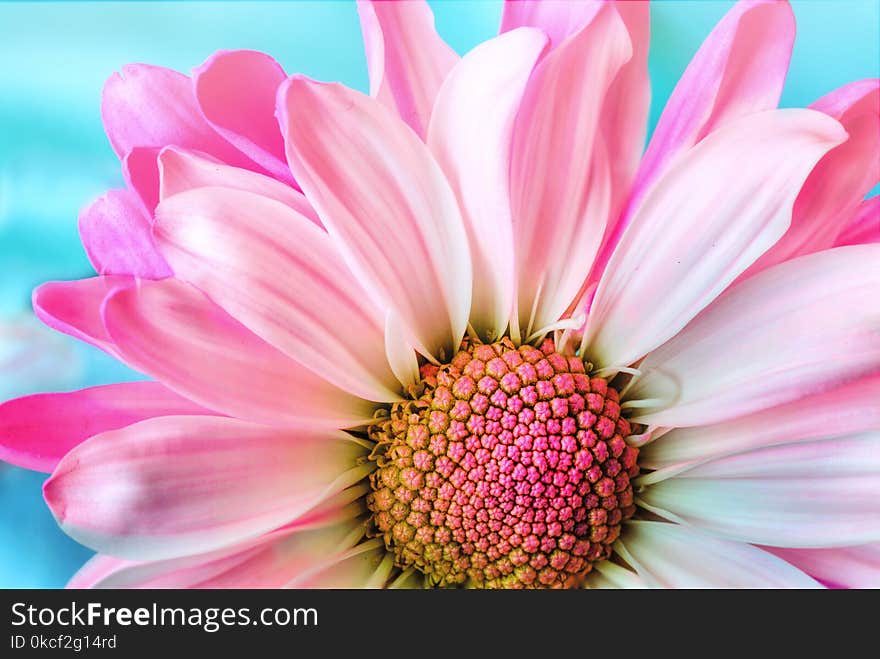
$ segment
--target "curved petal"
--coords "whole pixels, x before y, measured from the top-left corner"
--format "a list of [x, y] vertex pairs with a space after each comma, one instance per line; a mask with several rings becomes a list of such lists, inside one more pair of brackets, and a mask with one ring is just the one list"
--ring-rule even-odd
[[195, 285], [226, 311], [267, 342], [334, 384], [364, 399], [387, 402], [398, 400], [399, 385], [387, 362], [384, 347], [384, 318], [367, 300], [362, 288], [346, 269], [329, 235], [285, 204], [250, 192], [217, 187], [197, 188], [169, 197], [157, 208], [154, 237], [179, 278]]
[[472, 281], [468, 242], [453, 191], [423, 143], [400, 121], [373, 99], [338, 84], [319, 84], [302, 77], [292, 77], [279, 91], [279, 117], [286, 139], [288, 161], [295, 176], [329, 232], [338, 242], [347, 264], [383, 308], [394, 307], [405, 324], [412, 343], [421, 352], [439, 361], [455, 353], [465, 330], [470, 305]]
[[876, 196], [862, 202], [857, 208], [855, 213], [838, 237], [835, 244], [839, 246], [880, 242], [880, 196]]
[[828, 152], [819, 162], [808, 177], [795, 202], [791, 226], [782, 238], [742, 275], [744, 279], [766, 268], [798, 256], [830, 248], [853, 215], [863, 198], [880, 180], [880, 79], [855, 82], [843, 87], [814, 103], [811, 107], [838, 120], [850, 136], [847, 141]]
[[135, 280], [128, 276], [107, 276], [62, 282], [48, 282], [34, 289], [32, 301], [35, 314], [46, 325], [58, 331], [90, 344], [119, 359], [121, 358], [113, 340], [105, 328], [101, 318], [100, 309], [106, 297], [116, 290], [133, 285]]
[[110, 190], [84, 209], [79, 215], [79, 233], [88, 258], [99, 275], [130, 275], [147, 279], [160, 279], [171, 275], [170, 267], [156, 250], [150, 230], [150, 219], [133, 193], [126, 190]]
[[121, 429], [102, 433], [76, 447], [64, 457], [44, 487], [44, 497], [62, 529], [79, 542], [104, 553], [135, 560], [157, 560], [210, 551], [245, 541], [288, 523], [329, 497], [364, 477], [372, 466], [356, 466], [367, 450], [346, 433], [310, 430], [300, 427], [278, 429], [223, 417], [197, 416], [156, 417]]
[[372, 589], [382, 588], [386, 583], [393, 569], [393, 558], [386, 550], [381, 539], [376, 538], [362, 543], [341, 556], [333, 557], [327, 561], [319, 568], [298, 576], [285, 586], [289, 588], [331, 589], [347, 588]]
[[569, 37], [579, 32], [592, 21], [603, 5], [603, 2], [589, 0], [577, 2], [566, 0], [504, 0], [499, 33], [502, 34], [520, 27], [537, 27], [547, 34], [552, 48], [557, 48]]
[[645, 198], [616, 249], [599, 284], [583, 339], [590, 359], [603, 366], [627, 366], [677, 333], [783, 234], [790, 223], [792, 204], [811, 168], [822, 155], [846, 137], [837, 121], [811, 110], [778, 110], [756, 114], [718, 129], [677, 160]]
[[594, 564], [592, 571], [587, 575], [585, 586], [592, 589], [643, 589], [651, 587], [637, 573], [607, 560]]
[[607, 90], [632, 53], [626, 27], [611, 3], [602, 7], [591, 22], [544, 57], [532, 76], [517, 119], [510, 164], [517, 292], [515, 315], [512, 322], [527, 341], [531, 334], [559, 320], [568, 305], [574, 300], [589, 272], [607, 222], [611, 200], [611, 175], [609, 164], [616, 154], [606, 154], [601, 135], [602, 104]]
[[618, 542], [625, 548], [627, 560], [631, 561], [642, 579], [655, 586], [670, 588], [821, 588], [820, 584], [793, 566], [763, 550], [745, 543], [733, 542], [712, 537], [681, 525], [650, 521], [631, 521], [626, 524], [624, 537]]
[[159, 200], [159, 177], [157, 161], [160, 148], [152, 147], [134, 147], [128, 151], [122, 160], [122, 167], [123, 175], [129, 187], [136, 192], [143, 206], [150, 217]]
[[197, 102], [208, 123], [220, 134], [277, 179], [294, 185], [293, 177], [286, 163], [283, 140], [275, 115], [275, 99], [279, 85], [287, 78], [284, 70], [272, 57], [260, 52], [248, 50], [222, 50], [213, 54], [200, 66], [193, 70], [193, 83]]
[[473, 290], [470, 324], [479, 335], [491, 342], [503, 335], [507, 328], [514, 296], [514, 245], [512, 232], [509, 184], [510, 154], [514, 123], [530, 75], [548, 40], [540, 31], [524, 28], [482, 43], [466, 55], [450, 73], [438, 94], [427, 137], [427, 143], [457, 194], [470, 244], [473, 273]]
[[131, 382], [94, 387], [68, 393], [54, 393], [30, 395], [5, 402], [0, 407], [0, 459], [18, 466], [48, 473], [53, 471], [61, 458], [73, 448], [93, 435], [123, 427], [145, 419], [159, 416], [213, 414], [155, 382]]
[[210, 301], [198, 290], [174, 278], [158, 282], [149, 282], [115, 293], [105, 303], [103, 309], [104, 322], [126, 363], [162, 382], [171, 389], [206, 406], [240, 418], [276, 425], [311, 423], [327, 427], [349, 427], [362, 424], [371, 417], [373, 406], [338, 389], [263, 341]]
[[251, 168], [253, 163], [221, 136], [207, 122], [198, 107], [190, 78], [178, 72], [161, 67], [142, 64], [132, 64], [113, 74], [107, 81], [103, 89], [101, 112], [107, 134], [114, 150], [121, 159], [135, 147], [163, 147], [170, 144], [205, 152], [227, 163]]
[[683, 469], [671, 468], [667, 474], [657, 471], [643, 478], [640, 504], [659, 515], [696, 526], [704, 531], [739, 541], [783, 547], [834, 547], [880, 542], [880, 431], [871, 431], [829, 439], [772, 446], [703, 462]]
[[415, 0], [408, 2], [390, 2], [367, 0], [358, 0], [357, 6], [360, 18], [369, 73], [371, 96], [396, 113], [422, 138], [426, 136], [433, 106], [444, 79], [460, 58], [436, 32], [432, 10], [425, 0]]
[[848, 547], [826, 548], [811, 549], [767, 548], [769, 551], [814, 577], [850, 588], [880, 588], [880, 543]]
[[880, 430], [880, 372], [833, 390], [799, 398], [791, 402], [719, 423], [671, 430], [640, 449], [639, 462], [644, 467], [659, 469], [678, 464], [708, 459], [767, 446], [826, 438], [874, 429]]
[[328, 557], [343, 556], [363, 534], [363, 522], [348, 516], [336, 515], [318, 524], [294, 525], [238, 545], [207, 553], [150, 562], [133, 562], [99, 554], [86, 564], [68, 584], [69, 588], [281, 588], [298, 574], [308, 571], [326, 562]]
[[880, 372], [880, 245], [861, 245], [837, 248], [801, 257], [763, 272], [733, 287], [678, 335], [650, 355], [640, 365], [641, 375], [627, 395], [638, 408], [634, 420], [655, 426], [680, 427], [719, 422], [830, 389], [860, 377]]
[[416, 354], [413, 348], [409, 345], [399, 319], [393, 310], [389, 309], [386, 315], [384, 343], [388, 363], [398, 380], [407, 390], [419, 382], [419, 367]]
[[723, 124], [753, 113], [776, 108], [780, 97], [787, 72], [795, 35], [794, 15], [788, 3], [774, 0], [739, 1], [732, 7], [708, 36], [686, 69], [672, 93], [657, 124], [643, 159], [633, 188], [631, 209], [635, 210], [640, 199], [676, 158]]
[[321, 222], [302, 193], [274, 179], [252, 171], [226, 165], [199, 154], [174, 147], [167, 147], [161, 150], [158, 160], [160, 181], [159, 196], [161, 202], [169, 197], [194, 188], [218, 186], [251, 192], [284, 203], [319, 226]]

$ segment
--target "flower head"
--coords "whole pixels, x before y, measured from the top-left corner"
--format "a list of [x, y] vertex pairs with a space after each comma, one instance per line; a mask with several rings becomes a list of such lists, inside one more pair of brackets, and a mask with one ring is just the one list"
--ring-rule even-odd
[[699, 50], [670, 99], [646, 150], [648, 5], [640, 2], [507, 2], [499, 35], [460, 58], [437, 35], [426, 3], [359, 2], [372, 94], [285, 73], [271, 57], [250, 51], [220, 51], [188, 76], [135, 64], [107, 81], [102, 109], [110, 141], [122, 160], [128, 189], [111, 191], [83, 211], [79, 228], [99, 277], [44, 285], [33, 294], [36, 313], [49, 325], [99, 347], [154, 380], [13, 400], [0, 407], [0, 456], [50, 473], [45, 498], [65, 532], [101, 553], [72, 580], [72, 586], [527, 587], [688, 586], [859, 586], [880, 584], [880, 252], [876, 201], [862, 198], [880, 178], [880, 86], [876, 79], [852, 83], [804, 109], [776, 109], [795, 31], [787, 3], [743, 2], [732, 8]]

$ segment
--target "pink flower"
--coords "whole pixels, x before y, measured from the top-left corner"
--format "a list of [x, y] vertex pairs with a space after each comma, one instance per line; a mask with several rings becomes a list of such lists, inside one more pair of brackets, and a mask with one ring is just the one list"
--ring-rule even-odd
[[880, 278], [876, 199], [862, 200], [880, 177], [879, 81], [859, 81], [828, 94], [809, 109], [776, 109], [795, 34], [791, 9], [783, 2], [740, 2], [717, 26], [686, 70], [642, 155], [649, 98], [646, 3], [507, 3], [500, 34], [460, 58], [437, 36], [427, 4], [360, 2], [372, 95], [287, 74], [268, 55], [245, 51], [219, 51], [188, 77], [156, 66], [134, 65], [107, 81], [101, 113], [129, 185], [99, 198], [79, 218], [83, 241], [99, 277], [44, 285], [34, 293], [35, 311], [49, 326], [99, 347], [155, 380], [21, 398], [0, 406], [0, 457], [48, 473], [45, 498], [65, 532], [101, 553], [73, 578], [71, 586], [417, 587], [422, 585], [803, 587], [880, 586]]

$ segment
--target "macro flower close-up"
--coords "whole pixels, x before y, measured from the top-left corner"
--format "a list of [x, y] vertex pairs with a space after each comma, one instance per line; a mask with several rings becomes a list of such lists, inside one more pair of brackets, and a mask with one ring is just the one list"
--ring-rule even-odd
[[99, 349], [148, 379], [14, 398], [0, 405], [0, 460], [46, 474], [44, 500], [64, 533], [97, 553], [68, 582], [71, 588], [880, 588], [880, 203], [872, 191], [880, 180], [880, 79], [856, 79], [803, 107], [779, 107], [795, 39], [795, 14], [787, 1], [741, 0], [725, 13], [683, 71], [649, 136], [651, 5], [640, 1], [507, 1], [497, 34], [460, 56], [445, 42], [428, 2], [359, 0], [357, 6], [369, 78], [369, 94], [283, 69], [270, 53], [220, 49], [187, 74], [150, 64], [132, 64], [109, 76], [100, 99], [100, 115], [126, 182], [83, 207], [77, 226], [95, 276], [41, 284], [33, 293], [33, 311], [45, 325]]

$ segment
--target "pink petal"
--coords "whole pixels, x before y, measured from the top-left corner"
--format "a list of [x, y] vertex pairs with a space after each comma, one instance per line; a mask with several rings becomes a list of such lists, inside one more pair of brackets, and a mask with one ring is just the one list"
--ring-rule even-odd
[[633, 419], [651, 425], [677, 427], [719, 422], [827, 390], [880, 370], [880, 295], [880, 244], [838, 248], [806, 256], [774, 267], [733, 287], [678, 335], [646, 358], [639, 368], [643, 374], [629, 391], [628, 398], [644, 400]]
[[114, 73], [105, 84], [102, 99], [102, 114], [104, 125], [114, 151], [122, 158], [135, 147], [163, 147], [170, 144], [202, 151], [230, 164], [253, 168], [253, 163], [215, 131], [206, 121], [197, 104], [191, 81], [187, 76], [166, 68], [142, 64], [124, 66], [121, 73]]
[[636, 573], [609, 560], [605, 560], [595, 564], [585, 580], [585, 586], [592, 589], [645, 589], [651, 586]]
[[511, 160], [511, 192], [516, 260], [517, 301], [513, 326], [518, 326], [524, 338], [558, 320], [576, 296], [588, 274], [605, 228], [611, 203], [611, 176], [608, 162], [615, 156], [606, 152], [600, 130], [602, 105], [605, 94], [623, 64], [631, 57], [632, 51], [625, 25], [612, 5], [608, 4], [599, 11], [591, 22], [543, 58], [529, 84], [517, 121]]
[[167, 147], [161, 151], [158, 161], [160, 180], [159, 198], [163, 200], [173, 195], [195, 188], [217, 186], [252, 192], [284, 203], [319, 226], [320, 221], [303, 194], [297, 190], [274, 179], [252, 171], [226, 165], [199, 154], [174, 147]]
[[51, 473], [65, 454], [89, 437], [108, 430], [114, 430], [148, 418], [157, 416], [210, 414], [210, 412], [154, 382], [129, 382], [95, 387], [68, 393], [35, 394], [8, 401], [0, 405], [0, 459], [24, 468]]
[[567, 0], [504, 0], [499, 34], [521, 27], [537, 27], [548, 35], [552, 48], [557, 48], [569, 37], [579, 32], [592, 21], [602, 6], [602, 2], [589, 1], [571, 2]]
[[371, 466], [356, 466], [367, 450], [346, 433], [309, 430], [304, 427], [278, 429], [229, 418], [204, 416], [176, 416], [149, 419], [127, 427], [98, 435], [74, 448], [62, 460], [44, 487], [45, 498], [62, 529], [77, 541], [99, 551], [134, 560], [158, 560], [214, 550], [250, 539], [290, 522], [330, 496], [363, 478]]
[[329, 557], [343, 556], [364, 532], [362, 522], [347, 515], [334, 514], [316, 524], [295, 524], [243, 543], [211, 552], [157, 561], [133, 562], [99, 554], [87, 563], [68, 584], [68, 588], [280, 588], [296, 576], [326, 562]]
[[170, 268], [156, 250], [150, 231], [150, 219], [134, 194], [126, 190], [110, 190], [84, 209], [79, 215], [79, 232], [88, 257], [96, 271], [103, 275], [131, 275], [147, 279], [160, 279], [171, 275]]
[[677, 155], [687, 150], [723, 124], [755, 112], [776, 108], [788, 69], [795, 32], [794, 16], [788, 3], [771, 0], [759, 0], [755, 2], [738, 2], [717, 25], [696, 54], [673, 91], [658, 122], [640, 168], [634, 187], [631, 205], [634, 209], [651, 184], [671, 165]]
[[526, 27], [485, 42], [472, 50], [452, 70], [438, 94], [428, 133], [427, 143], [457, 194], [470, 244], [473, 273], [473, 297], [470, 323], [480, 336], [493, 340], [503, 335], [509, 322], [514, 292], [514, 256], [509, 187], [510, 152], [514, 123], [529, 76], [547, 41], [543, 33]]
[[861, 203], [857, 208], [855, 213], [838, 237], [835, 244], [839, 246], [880, 242], [880, 196], [875, 196]]
[[124, 157], [122, 163], [123, 174], [130, 188], [137, 193], [147, 213], [151, 216], [153, 211], [159, 200], [159, 176], [157, 160], [160, 149], [156, 147], [134, 147]]
[[793, 566], [763, 550], [748, 544], [714, 538], [682, 525], [650, 521], [630, 521], [626, 525], [622, 541], [627, 561], [631, 560], [641, 578], [653, 587], [681, 588], [821, 588], [818, 583]]
[[102, 322], [100, 310], [105, 298], [117, 289], [133, 285], [135, 280], [131, 277], [123, 276], [101, 276], [82, 280], [63, 282], [47, 282], [33, 291], [33, 306], [36, 316], [49, 327], [92, 345], [119, 359], [120, 354]]
[[721, 456], [767, 446], [826, 438], [880, 428], [880, 373], [851, 382], [836, 389], [806, 396], [781, 405], [718, 423], [671, 430], [641, 449], [639, 460], [641, 465], [654, 469]]
[[381, 539], [376, 538], [360, 544], [339, 557], [333, 557], [320, 568], [298, 576], [285, 586], [289, 588], [320, 589], [337, 589], [344, 588], [377, 589], [386, 584], [393, 568], [393, 558], [386, 550]]
[[860, 245], [866, 243], [880, 243], [880, 195], [863, 201], [838, 237], [835, 245]]
[[880, 543], [846, 547], [808, 549], [766, 548], [771, 552], [809, 574], [824, 581], [836, 583], [848, 588], [880, 588]]
[[723, 126], [675, 161], [643, 201], [610, 260], [597, 289], [584, 338], [589, 356], [594, 362], [609, 367], [629, 365], [677, 333], [783, 234], [791, 219], [791, 209], [799, 189], [818, 158], [846, 137], [838, 122], [812, 110], [778, 110], [755, 114]]
[[383, 106], [368, 97], [337, 84], [323, 84], [294, 76], [280, 89], [278, 113], [286, 139], [288, 160], [295, 176], [324, 224], [338, 243], [348, 265], [382, 308], [394, 307], [405, 324], [412, 344], [422, 353], [441, 360], [457, 350], [467, 324], [472, 284], [467, 238], [455, 197], [440, 169], [420, 140]]
[[222, 308], [264, 340], [327, 380], [364, 399], [386, 402], [398, 400], [399, 384], [387, 362], [384, 346], [384, 317], [368, 300], [362, 288], [346, 268], [329, 234], [283, 203], [245, 191], [214, 187], [193, 189], [167, 198], [156, 210], [155, 236], [160, 248], [180, 278], [197, 286]]
[[406, 2], [392, 2], [357, 0], [369, 72], [371, 96], [399, 115], [421, 138], [425, 137], [436, 97], [446, 76], [460, 58], [435, 31], [433, 13], [428, 3], [421, 0]]
[[668, 480], [649, 482], [661, 477], [661, 472], [654, 472], [642, 480], [641, 506], [663, 517], [697, 527], [703, 531], [738, 541], [783, 547], [833, 547], [880, 542], [880, 431], [871, 431], [829, 439], [766, 447], [705, 462], [678, 472], [671, 471]]
[[861, 201], [871, 188], [880, 181], [880, 80], [874, 79], [856, 82], [841, 88], [816, 102], [811, 107], [827, 114], [840, 122], [849, 134], [848, 140], [828, 153], [821, 159], [807, 179], [795, 203], [791, 226], [784, 236], [744, 274], [743, 279], [766, 268], [798, 256], [829, 248], [854, 214]]
[[259, 52], [247, 50], [222, 50], [215, 53], [192, 72], [196, 99], [204, 116], [213, 128], [235, 146], [277, 179], [294, 185], [293, 178], [286, 163], [283, 140], [275, 116], [275, 100], [278, 87], [286, 78], [284, 70], [272, 57]]
[[287, 425], [307, 422], [325, 427], [348, 427], [358, 425], [370, 418], [373, 406], [334, 387], [256, 336], [215, 305], [196, 289], [177, 280], [168, 279], [160, 282], [146, 282], [111, 296], [103, 305], [104, 322], [126, 363], [166, 384], [169, 388], [205, 406], [237, 417], [275, 425]]

